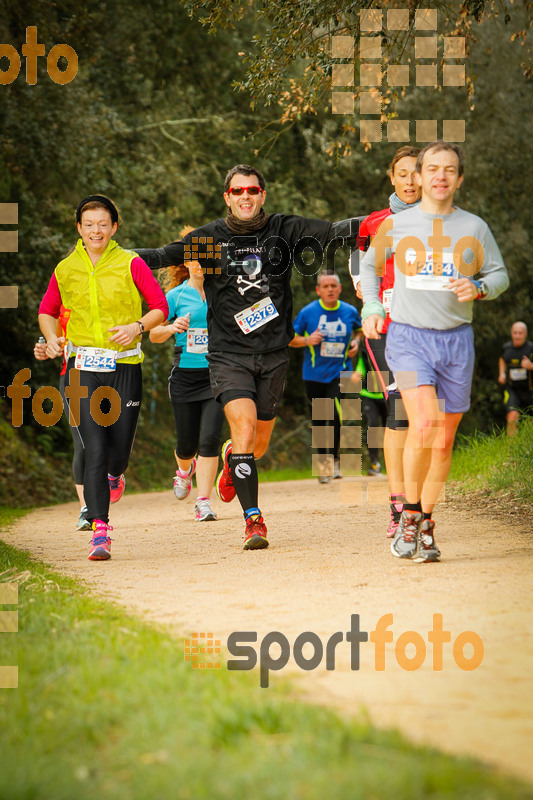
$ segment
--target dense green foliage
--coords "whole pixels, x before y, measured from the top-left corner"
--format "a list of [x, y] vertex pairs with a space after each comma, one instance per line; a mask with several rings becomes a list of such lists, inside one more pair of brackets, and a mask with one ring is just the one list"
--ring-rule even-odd
[[[333, 66], [337, 61], [331, 45], [331, 36], [352, 36], [357, 53], [361, 37], [378, 34], [382, 45], [381, 64], [405, 62], [412, 59], [412, 39], [417, 30], [417, 15], [436, 12], [438, 16], [438, 31], [440, 35], [465, 37], [467, 54], [476, 46], [479, 27], [490, 18], [498, 20], [500, 39], [517, 42], [524, 75], [530, 77], [532, 72], [531, 49], [531, 0], [443, 0], [435, 0], [429, 5], [423, 0], [412, 0], [407, 4], [401, 0], [386, 0], [378, 2], [331, 0], [284, 0], [274, 3], [263, 0], [220, 0], [208, 3], [203, 0], [182, 0], [183, 5], [213, 33], [222, 28], [230, 27], [254, 12], [259, 25], [249, 48], [240, 54], [247, 69], [244, 80], [236, 80], [236, 85], [249, 91], [254, 107], [262, 100], [268, 103], [281, 102], [286, 118], [294, 119], [307, 108], [322, 107], [329, 94]], [[390, 89], [386, 85], [381, 88], [390, 104], [387, 113], [390, 118], [403, 104], [396, 89]], [[397, 9], [408, 10], [408, 20], [406, 29], [388, 25], [388, 13]], [[474, 62], [467, 61], [467, 82], [472, 90], [477, 78]], [[370, 29], [361, 25], [362, 14], [369, 18], [369, 11], [378, 24]], [[355, 59], [354, 92], [358, 94], [360, 61]]]
[[[45, 59], [39, 58], [37, 85], [26, 85], [23, 68], [13, 84], [0, 86], [0, 202], [19, 203], [19, 254], [0, 254], [0, 285], [19, 284], [19, 308], [0, 310], [1, 386], [7, 386], [18, 369], [31, 367], [33, 387], [57, 384], [58, 364], [33, 360], [38, 305], [54, 266], [76, 239], [73, 210], [81, 196], [100, 190], [118, 202], [124, 221], [116, 239], [125, 246], [156, 246], [177, 237], [184, 224], [198, 225], [223, 214], [222, 183], [226, 168], [244, 160], [258, 163], [268, 179], [267, 209], [332, 219], [367, 213], [386, 205], [390, 187], [384, 171], [396, 147], [385, 143], [365, 151], [359, 142], [357, 117], [347, 126], [346, 118], [332, 116], [326, 103], [283, 122], [281, 105], [249, 107], [256, 91], [234, 91], [233, 84], [250, 80], [240, 54], [254, 48], [253, 36], [272, 42], [276, 32], [258, 4], [244, 4], [248, 12], [240, 21], [232, 11], [233, 26], [210, 34], [177, 3], [155, 0], [148, 9], [129, 0], [97, 0], [81, 12], [72, 0], [48, 5], [32, 0], [22, 4], [5, 0], [0, 21], [0, 41], [11, 43], [20, 53], [27, 25], [35, 24], [46, 51], [64, 41], [77, 49], [79, 73], [69, 85], [59, 86], [47, 77]], [[498, 301], [476, 305], [477, 364], [472, 409], [461, 427], [466, 432], [503, 423], [502, 395], [495, 381], [499, 351], [512, 321], [520, 317], [533, 326], [531, 240], [528, 210], [533, 191], [531, 87], [521, 68], [524, 48], [502, 36], [502, 19], [489, 18], [476, 25], [468, 67], [475, 76], [474, 93], [468, 100], [465, 88], [449, 93], [414, 90], [399, 101], [406, 117], [467, 117], [466, 178], [459, 204], [488, 219], [511, 273], [512, 288]], [[168, 432], [151, 436], [161, 446], [151, 454], [151, 464], [168, 463], [173, 438], [171, 414], [166, 397], [166, 378], [170, 357], [169, 348], [147, 345], [145, 367], [145, 400], [135, 457], [141, 457], [151, 429]], [[22, 441], [35, 451], [35, 465], [41, 457], [56, 460], [71, 447], [65, 422], [47, 430], [32, 424], [30, 403], [26, 403], [24, 425], [5, 438], [0, 427], [0, 444], [9, 439], [11, 451]], [[301, 352], [292, 352], [290, 374], [277, 438], [302, 425], [306, 412], [300, 376]], [[314, 297], [313, 279], [294, 273], [295, 310]], [[24, 457], [16, 469], [2, 450], [0, 478], [32, 473], [32, 462]], [[308, 445], [284, 439], [279, 457], [306, 461]], [[285, 78], [300, 80], [304, 64], [295, 59], [286, 63]], [[344, 300], [356, 301], [341, 257], [336, 265], [344, 281]], [[147, 481], [159, 485], [168, 471], [148, 469]], [[271, 13], [284, 14], [291, 3], [263, 4]], [[227, 13], [227, 3], [200, 3], [201, 7]], [[10, 403], [1, 399], [0, 414], [10, 424]], [[314, 3], [318, 13], [327, 13], [328, 3]], [[527, 4], [516, 4], [521, 11], [529, 24]], [[295, 15], [310, 4], [293, 3]], [[338, 145], [349, 138], [350, 150]]]

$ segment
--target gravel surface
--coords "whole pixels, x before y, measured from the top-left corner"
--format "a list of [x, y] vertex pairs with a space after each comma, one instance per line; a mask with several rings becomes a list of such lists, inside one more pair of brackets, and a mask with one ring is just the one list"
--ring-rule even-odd
[[[436, 509], [436, 539], [443, 555], [440, 564], [418, 564], [393, 558], [385, 531], [389, 520], [385, 481], [346, 479], [319, 486], [316, 479], [263, 484], [260, 488], [261, 507], [268, 527], [270, 548], [260, 551], [242, 551], [244, 525], [237, 501], [224, 505], [215, 497], [216, 522], [196, 523], [193, 516], [194, 495], [179, 503], [171, 492], [126, 495], [112, 508], [112, 559], [107, 562], [88, 562], [90, 533], [75, 533], [78, 509], [75, 503], [40, 509], [23, 518], [4, 536], [6, 541], [30, 552], [63, 573], [83, 579], [97, 595], [112, 599], [146, 620], [161, 624], [177, 635], [212, 632], [223, 644], [222, 669], [230, 656], [224, 649], [230, 632], [257, 631], [257, 653], [266, 634], [278, 630], [292, 643], [301, 632], [315, 632], [325, 647], [333, 632], [345, 633], [337, 647], [335, 669], [327, 672], [324, 662], [312, 671], [302, 671], [292, 657], [282, 670], [269, 674], [272, 687], [281, 676], [294, 676], [296, 688], [309, 700], [330, 705], [348, 714], [366, 713], [376, 725], [398, 727], [414, 742], [425, 742], [452, 753], [471, 755], [533, 781], [530, 744], [533, 739], [533, 641], [530, 613], [533, 602], [533, 538], [530, 522], [504, 512], [499, 519], [470, 508], [443, 503]], [[385, 646], [385, 670], [376, 671], [374, 642], [362, 642], [360, 669], [351, 669], [351, 645], [345, 640], [355, 614], [360, 615], [360, 630], [371, 632], [384, 614], [392, 614], [393, 642]], [[481, 667], [466, 672], [454, 660], [453, 643], [464, 630], [480, 636], [485, 650]], [[426, 657], [419, 669], [407, 671], [396, 660], [396, 644], [402, 632], [414, 631], [420, 658], [425, 644]], [[451, 632], [451, 641], [443, 645], [443, 670], [434, 670], [428, 634], [435, 614], [443, 614], [443, 628]], [[398, 653], [414, 657], [415, 645], [400, 646]], [[302, 649], [305, 659], [314, 655], [311, 643]], [[464, 658], [474, 655], [473, 645], [465, 644]], [[273, 643], [270, 654], [276, 659], [281, 650]]]

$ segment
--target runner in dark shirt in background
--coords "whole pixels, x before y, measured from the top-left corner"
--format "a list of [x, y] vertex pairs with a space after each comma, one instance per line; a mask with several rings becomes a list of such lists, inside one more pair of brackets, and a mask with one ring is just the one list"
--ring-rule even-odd
[[504, 344], [499, 362], [499, 375], [498, 382], [505, 387], [504, 394], [504, 403], [506, 411], [507, 432], [510, 436], [516, 433], [520, 413], [533, 414], [533, 342], [527, 340], [528, 330], [525, 322], [517, 321], [511, 327], [511, 340]]

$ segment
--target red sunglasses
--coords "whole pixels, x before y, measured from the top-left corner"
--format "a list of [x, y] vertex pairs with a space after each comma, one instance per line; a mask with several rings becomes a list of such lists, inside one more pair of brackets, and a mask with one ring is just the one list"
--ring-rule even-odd
[[231, 187], [227, 190], [229, 194], [237, 195], [242, 195], [246, 191], [250, 195], [256, 195], [260, 194], [263, 190], [259, 186], [255, 186], [243, 187], [235, 186], [237, 187]]

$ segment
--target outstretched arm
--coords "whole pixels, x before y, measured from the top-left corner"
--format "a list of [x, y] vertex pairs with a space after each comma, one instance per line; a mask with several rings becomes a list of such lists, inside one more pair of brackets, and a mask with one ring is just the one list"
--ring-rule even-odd
[[183, 264], [185, 260], [185, 239], [179, 241], [170, 243], [162, 247], [151, 249], [147, 248], [140, 249], [136, 248], [135, 250], [138, 254], [152, 270], [169, 267], [175, 265]]
[[329, 239], [343, 238], [343, 246], [350, 247], [352, 250], [359, 247], [359, 231], [362, 221], [367, 217], [366, 216], [358, 216], [334, 222], [331, 226]]

